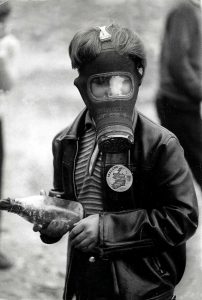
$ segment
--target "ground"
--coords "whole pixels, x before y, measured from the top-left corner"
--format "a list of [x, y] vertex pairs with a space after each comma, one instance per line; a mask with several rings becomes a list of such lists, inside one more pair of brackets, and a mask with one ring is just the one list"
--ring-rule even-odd
[[[21, 44], [21, 52], [18, 60], [19, 70], [19, 77], [12, 91], [6, 95], [1, 95], [1, 115], [3, 120], [5, 140], [5, 153], [3, 197], [17, 197], [38, 194], [41, 189], [49, 190], [52, 185], [52, 164], [51, 141], [55, 134], [70, 123], [83, 106], [78, 93], [73, 84], [73, 80], [77, 74], [71, 67], [68, 57], [68, 44], [75, 31], [90, 24], [108, 24], [113, 21], [122, 23], [138, 31], [145, 43], [148, 59], [148, 64], [145, 80], [140, 92], [137, 106], [139, 110], [158, 123], [154, 105], [155, 94], [158, 81], [158, 59], [164, 20], [166, 14], [172, 1], [157, 0], [152, 2], [147, 0], [107, 0], [83, 0], [12, 0], [13, 9], [9, 24], [12, 32], [19, 40]], [[46, 245], [41, 242], [38, 234], [32, 231], [32, 225], [17, 216], [4, 212], [2, 223], [3, 231], [0, 238], [0, 247], [10, 258], [14, 264], [12, 269], [5, 271], [0, 271], [0, 300], [53, 300], [62, 298], [66, 263], [66, 250], [67, 238], [65, 237], [58, 243], [54, 245]], [[185, 275], [177, 290], [178, 300], [199, 300], [202, 296], [201, 277], [202, 267], [201, 250], [202, 246], [201, 237], [201, 224], [196, 234], [188, 243], [188, 261]], [[196, 187], [199, 203], [201, 208], [202, 199], [199, 189]]]

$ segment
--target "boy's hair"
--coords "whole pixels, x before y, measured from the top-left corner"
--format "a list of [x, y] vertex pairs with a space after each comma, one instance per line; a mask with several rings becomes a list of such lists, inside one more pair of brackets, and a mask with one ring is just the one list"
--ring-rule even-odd
[[[96, 58], [100, 53], [102, 49], [102, 43], [99, 38], [100, 31], [99, 27], [92, 27], [86, 30], [76, 33], [69, 45], [69, 53], [71, 60], [72, 64], [72, 68], [80, 69], [84, 64], [89, 62]], [[143, 73], [146, 66], [146, 56], [143, 44], [141, 40], [137, 34], [131, 30], [127, 28], [121, 27], [118, 25], [112, 24], [106, 28], [111, 35], [111, 42], [115, 51], [116, 51], [121, 55], [125, 55], [130, 57], [139, 67], [143, 68]]]
[[2, 1], [0, 0], [0, 22], [3, 22], [9, 15], [11, 11], [11, 7], [9, 1]]

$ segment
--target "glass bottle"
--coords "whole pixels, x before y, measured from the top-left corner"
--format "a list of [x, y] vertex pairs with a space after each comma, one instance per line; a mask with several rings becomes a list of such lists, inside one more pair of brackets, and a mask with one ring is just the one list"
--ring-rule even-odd
[[52, 197], [44, 195], [33, 195], [35, 196], [24, 197], [11, 199], [11, 198], [0, 200], [0, 210], [4, 210], [18, 215], [30, 222], [45, 227], [53, 220], [61, 220], [67, 224], [67, 230], [70, 230], [72, 228], [73, 224], [77, 222], [83, 218], [83, 209], [82, 205], [78, 202], [64, 199], [56, 197]]

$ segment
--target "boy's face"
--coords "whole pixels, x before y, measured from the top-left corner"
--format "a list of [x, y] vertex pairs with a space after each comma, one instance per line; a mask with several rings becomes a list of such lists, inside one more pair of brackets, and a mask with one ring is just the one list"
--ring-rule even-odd
[[99, 148], [104, 152], [116, 153], [128, 150], [134, 142], [133, 121], [135, 112], [134, 108], [139, 88], [141, 81], [134, 61], [127, 56], [121, 55], [114, 51], [107, 51], [101, 53], [98, 57], [85, 65], [80, 69], [79, 76], [75, 81], [75, 84], [79, 90], [84, 101], [95, 123]]

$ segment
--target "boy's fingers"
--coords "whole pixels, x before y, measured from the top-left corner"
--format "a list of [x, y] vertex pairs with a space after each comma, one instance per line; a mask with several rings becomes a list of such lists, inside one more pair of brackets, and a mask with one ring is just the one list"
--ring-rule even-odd
[[74, 247], [84, 252], [88, 252], [93, 250], [95, 248], [96, 244], [93, 240], [93, 242], [88, 241], [84, 241], [79, 244]]
[[86, 239], [86, 235], [85, 232], [82, 232], [76, 236], [75, 237], [71, 239], [71, 243], [73, 247], [74, 246], [78, 244], [84, 240]]
[[79, 224], [80, 225], [78, 225], [72, 229], [69, 235], [69, 238], [72, 239], [77, 235], [82, 232], [84, 228], [83, 227], [83, 226]]
[[42, 230], [42, 225], [36, 224], [34, 224], [33, 229], [34, 232], [37, 232]]

